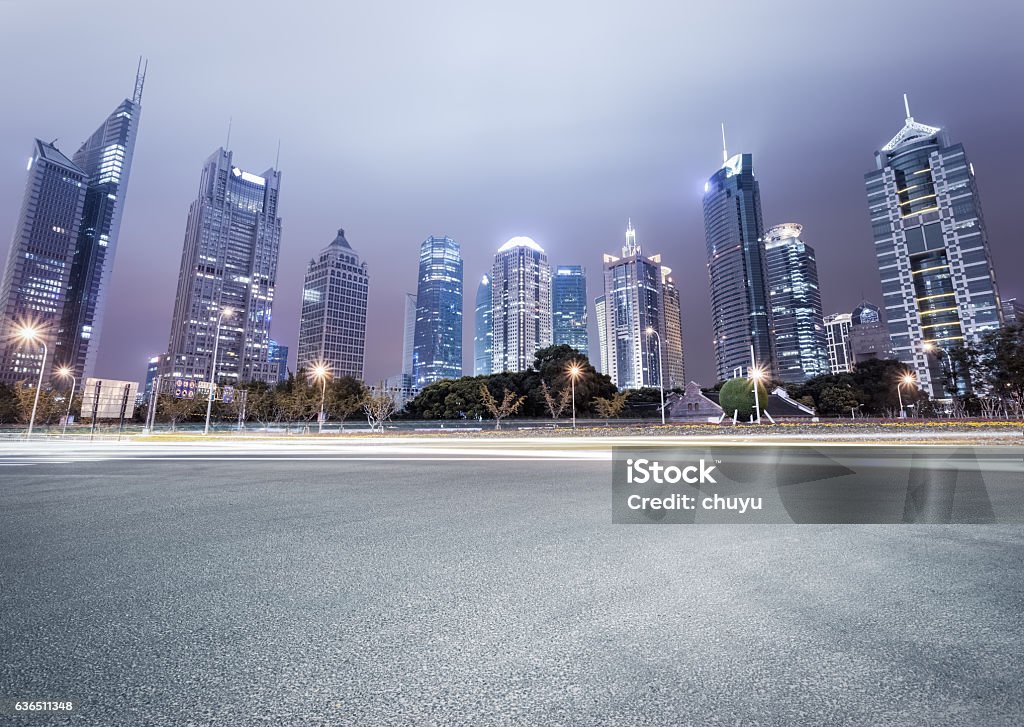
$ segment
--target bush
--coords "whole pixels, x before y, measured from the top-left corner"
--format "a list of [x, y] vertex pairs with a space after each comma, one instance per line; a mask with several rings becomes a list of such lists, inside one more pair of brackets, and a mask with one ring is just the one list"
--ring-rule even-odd
[[[722, 386], [719, 396], [719, 403], [728, 418], [732, 418], [735, 410], [739, 421], [748, 421], [754, 413], [755, 405], [755, 398], [751, 380], [744, 378], [736, 378], [728, 381]], [[763, 383], [758, 382], [758, 393], [760, 406], [762, 413], [767, 409], [768, 395]]]

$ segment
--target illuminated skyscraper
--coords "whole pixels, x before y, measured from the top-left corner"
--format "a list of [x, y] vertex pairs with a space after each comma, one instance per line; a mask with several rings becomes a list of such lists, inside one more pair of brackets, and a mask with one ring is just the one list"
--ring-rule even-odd
[[333, 377], [349, 376], [359, 379], [363, 378], [368, 290], [368, 277], [367, 266], [347, 241], [343, 230], [339, 229], [336, 238], [309, 263], [303, 287], [302, 308], [299, 331], [297, 366], [308, 370], [314, 365], [322, 363], [328, 366]]
[[268, 358], [272, 365], [276, 365], [277, 369], [277, 381], [282, 382], [286, 381], [288, 377], [288, 367], [289, 347], [281, 344], [271, 338], [268, 343]]
[[416, 299], [417, 308], [413, 357], [413, 379], [416, 387], [421, 389], [439, 380], [459, 378], [462, 374], [463, 266], [458, 243], [451, 238], [431, 236], [422, 242], [420, 250], [418, 285]]
[[830, 372], [827, 338], [823, 320], [815, 252], [801, 237], [803, 227], [795, 222], [773, 226], [765, 232], [764, 242], [777, 375], [783, 383], [799, 383]]
[[474, 336], [474, 376], [489, 375], [492, 370], [492, 342], [493, 338], [491, 306], [492, 307], [490, 277], [485, 274], [482, 278], [477, 290], [475, 301]]
[[599, 346], [599, 366], [594, 366], [602, 373], [607, 374], [609, 366], [608, 357], [607, 324], [606, 315], [607, 317], [606, 299], [604, 295], [595, 298], [595, 311], [598, 334]]
[[416, 293], [405, 293], [404, 300], [403, 339], [402, 360], [402, 375], [409, 377], [411, 383], [413, 372], [413, 361], [417, 312]]
[[680, 297], [669, 268], [662, 266], [663, 330], [662, 334], [665, 384], [666, 389], [683, 388], [686, 384]]
[[552, 279], [552, 324], [554, 345], [567, 345], [589, 358], [587, 324], [587, 301], [585, 269], [578, 265], [557, 266]]
[[[937, 398], [946, 396], [943, 355], [934, 348], [945, 350], [972, 343], [983, 333], [1001, 326], [1001, 308], [974, 171], [962, 144], [951, 144], [945, 130], [917, 122], [911, 115], [905, 96], [906, 120], [902, 129], [874, 155], [877, 169], [864, 176], [888, 329], [895, 356], [914, 370], [922, 388]], [[965, 392], [968, 382], [961, 376], [958, 385]]]
[[199, 196], [190, 206], [168, 351], [170, 358], [163, 373], [208, 380], [213, 372], [214, 337], [221, 319], [215, 378], [229, 384], [253, 380], [274, 383], [278, 380], [278, 365], [269, 360], [270, 330], [282, 223], [277, 214], [281, 172], [270, 168], [259, 176], [233, 165], [231, 152], [220, 148], [207, 159], [201, 177]]
[[830, 373], [835, 374], [850, 372], [852, 368], [852, 357], [849, 345], [849, 336], [852, 318], [849, 313], [826, 315], [823, 320], [826, 331], [826, 337], [829, 355]]
[[492, 373], [527, 371], [533, 366], [536, 351], [552, 344], [551, 293], [551, 272], [544, 249], [530, 238], [521, 236], [511, 238], [497, 250], [491, 273], [492, 311]]
[[759, 186], [753, 172], [751, 154], [741, 154], [730, 157], [723, 147], [724, 165], [706, 182], [703, 203], [717, 378], [730, 379], [738, 372], [745, 374], [751, 362], [751, 344], [758, 364], [775, 371], [764, 246]]

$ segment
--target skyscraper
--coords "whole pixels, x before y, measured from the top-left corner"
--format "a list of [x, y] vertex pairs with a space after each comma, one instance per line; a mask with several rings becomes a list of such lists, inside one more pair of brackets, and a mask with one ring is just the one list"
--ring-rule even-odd
[[557, 266], [552, 279], [552, 325], [554, 345], [567, 345], [589, 358], [587, 324], [587, 299], [585, 269], [578, 265]]
[[762, 216], [758, 182], [753, 174], [751, 154], [739, 154], [730, 158], [723, 147], [724, 165], [706, 182], [703, 204], [717, 377], [721, 380], [733, 377], [736, 371], [746, 372], [750, 364], [752, 344], [757, 363], [774, 371], [775, 363], [773, 348], [763, 236]]
[[328, 366], [333, 377], [349, 376], [359, 379], [363, 378], [368, 290], [368, 277], [367, 266], [353, 249], [345, 237], [344, 230], [339, 229], [335, 239], [310, 261], [304, 281], [299, 332], [297, 365], [308, 370], [314, 365], [322, 363]]
[[36, 139], [28, 166], [28, 180], [21, 212], [16, 225], [0, 293], [3, 317], [0, 321], [0, 376], [5, 384], [28, 380], [33, 386], [38, 379], [42, 358], [42, 348], [35, 342], [24, 345], [14, 337], [19, 327], [27, 324], [37, 328], [49, 354], [43, 376], [47, 380], [53, 367], [57, 336], [67, 300], [67, 289], [82, 217], [88, 174], [53, 146]]
[[[231, 152], [220, 147], [207, 159], [202, 172], [198, 198], [190, 205], [168, 351], [170, 356], [165, 373], [190, 378], [208, 379], [214, 372], [218, 380], [233, 383], [253, 380], [276, 383], [279, 368], [269, 360], [270, 329], [282, 223], [277, 214], [281, 172], [270, 168], [259, 176], [233, 165]], [[220, 334], [215, 368], [213, 358], [218, 321]]]
[[830, 373], [835, 374], [850, 372], [852, 368], [852, 357], [849, 346], [849, 333], [851, 329], [852, 316], [848, 313], [826, 315], [823, 320], [826, 331], [826, 337], [829, 355]]
[[519, 236], [510, 239], [497, 250], [491, 273], [492, 308], [492, 373], [524, 371], [532, 368], [536, 351], [552, 344], [551, 294], [551, 273], [546, 254], [541, 246], [529, 237]]
[[[895, 356], [914, 370], [922, 388], [938, 399], [945, 396], [942, 354], [926, 351], [926, 344], [945, 350], [963, 344], [969, 345], [983, 333], [1001, 326], [1000, 303], [988, 246], [987, 234], [973, 168], [961, 143], [951, 144], [945, 130], [917, 122], [911, 115], [905, 96], [906, 119], [903, 128], [875, 154], [876, 168], [864, 176], [889, 334]], [[960, 379], [958, 385], [964, 392], [968, 382]]]
[[276, 382], [283, 382], [287, 380], [288, 376], [288, 366], [289, 348], [272, 339], [268, 343], [268, 359], [272, 365], [276, 366]]
[[619, 389], [658, 386], [660, 382], [659, 376], [658, 339], [648, 333], [648, 328], [657, 331], [661, 337], [661, 352], [664, 359], [666, 344], [664, 333], [663, 310], [662, 271], [660, 255], [645, 257], [636, 238], [636, 232], [630, 223], [627, 227], [625, 244], [622, 248], [622, 257], [604, 254], [604, 281], [605, 317], [597, 323], [604, 326], [604, 337], [607, 349], [603, 365], [607, 366], [605, 372]]
[[[38, 344], [24, 346], [10, 337], [19, 325], [34, 324], [48, 347], [46, 379], [54, 366], [70, 366], [77, 380], [93, 374], [102, 322], [102, 314], [117, 242], [140, 113], [144, 71], [140, 63], [132, 98], [123, 100], [70, 159], [51, 144], [36, 139], [28, 166], [28, 179], [21, 213], [16, 225], [0, 295], [0, 381], [37, 380], [41, 356]], [[54, 382], [67, 384], [71, 379], [60, 379]]]
[[1019, 325], [1024, 324], [1024, 303], [1016, 298], [1008, 298], [1002, 300], [1003, 316], [1005, 325]]
[[682, 388], [686, 386], [685, 370], [680, 299], [679, 292], [675, 285], [669, 268], [662, 266], [663, 330], [663, 349], [665, 385], [666, 389]]
[[801, 383], [813, 377], [829, 373], [828, 345], [823, 319], [815, 252], [801, 237], [802, 225], [795, 223], [785, 223], [769, 228], [765, 234], [764, 243], [772, 322], [777, 377], [784, 383]]
[[77, 377], [88, 377], [93, 375], [97, 358], [106, 298], [115, 256], [141, 113], [141, 101], [145, 70], [140, 61], [133, 97], [123, 100], [76, 152], [72, 159], [88, 176], [83, 215], [70, 274], [67, 302], [64, 309], [54, 353], [55, 363], [70, 366]]
[[412, 381], [413, 369], [413, 361], [417, 312], [417, 305], [416, 294], [406, 293], [404, 299], [403, 347], [402, 352], [402, 376], [408, 376]]
[[864, 301], [852, 311], [848, 342], [851, 358], [853, 364], [876, 359], [883, 360], [892, 358], [893, 354], [889, 330], [883, 318], [879, 307], [867, 301]]
[[463, 269], [463, 264], [458, 243], [451, 238], [431, 236], [422, 242], [420, 249], [418, 286], [416, 299], [417, 309], [413, 357], [413, 378], [417, 387], [422, 388], [441, 379], [459, 378], [462, 374]]
[[492, 323], [492, 295], [489, 275], [484, 274], [477, 290], [475, 301], [474, 336], [474, 376], [489, 375], [492, 371], [492, 342], [493, 338]]
[[608, 356], [607, 325], [607, 309], [605, 296], [602, 295], [595, 298], [595, 311], [598, 334], [599, 346], [599, 366], [596, 366], [601, 373], [607, 374], [609, 369]]

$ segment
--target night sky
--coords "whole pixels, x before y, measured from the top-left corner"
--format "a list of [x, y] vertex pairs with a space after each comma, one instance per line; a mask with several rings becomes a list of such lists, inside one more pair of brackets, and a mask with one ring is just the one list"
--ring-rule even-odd
[[[426, 236], [447, 234], [461, 242], [466, 272], [464, 358], [472, 369], [472, 300], [497, 247], [512, 235], [530, 235], [546, 249], [551, 264], [585, 264], [591, 300], [600, 293], [601, 254], [618, 252], [630, 216], [646, 254], [661, 252], [681, 288], [688, 378], [714, 382], [701, 204], [702, 184], [721, 162], [719, 123], [725, 121], [730, 153], [751, 152], [761, 188], [765, 224], [798, 221], [817, 252], [825, 313], [851, 310], [864, 295], [881, 304], [862, 178], [874, 166], [873, 152], [902, 127], [904, 91], [917, 121], [944, 127], [965, 146], [977, 172], [998, 280], [1003, 297], [1024, 296], [1024, 249], [1021, 230], [1024, 106], [1024, 4], [1004, 0], [909, 2], [761, 2], [701, 3], [662, 2], [374, 3], [189, 2], [185, 3], [0, 1], [0, 230], [4, 257], [21, 203], [32, 138], [53, 139], [69, 155], [131, 89], [138, 55], [149, 57], [142, 120], [106, 313], [97, 376], [142, 380], [147, 358], [166, 349], [188, 207], [197, 194], [202, 163], [225, 139], [230, 117], [235, 163], [257, 174], [272, 165], [281, 141], [283, 233], [272, 334], [294, 353], [305, 264], [342, 226], [371, 273], [365, 378], [372, 382], [400, 371], [403, 292], [415, 290], [419, 244]], [[598, 359], [596, 331], [591, 323], [592, 358]]]

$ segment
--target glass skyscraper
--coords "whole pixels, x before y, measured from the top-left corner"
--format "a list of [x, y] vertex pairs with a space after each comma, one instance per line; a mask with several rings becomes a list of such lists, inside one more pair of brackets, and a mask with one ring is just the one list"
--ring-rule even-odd
[[490, 277], [484, 274], [477, 289], [475, 301], [474, 340], [474, 376], [489, 375], [492, 371], [492, 342], [493, 338], [491, 304], [492, 306]]
[[542, 247], [529, 237], [519, 236], [510, 239], [497, 250], [491, 273], [492, 310], [492, 373], [525, 371], [532, 368], [536, 351], [551, 345], [552, 339], [551, 300], [551, 273], [546, 254]]
[[730, 379], [740, 371], [744, 376], [751, 362], [751, 344], [757, 364], [775, 370], [764, 247], [762, 242], [763, 228], [759, 186], [753, 172], [751, 154], [739, 154], [727, 159], [721, 168], [706, 182], [703, 205], [717, 378]]
[[268, 358], [271, 363], [277, 366], [277, 381], [282, 382], [286, 381], [288, 377], [288, 367], [289, 347], [281, 344], [271, 338], [268, 343]]
[[420, 249], [418, 284], [416, 298], [416, 319], [413, 355], [413, 380], [419, 389], [440, 380], [458, 378], [462, 375], [463, 268], [459, 244], [451, 238], [431, 236], [422, 242]]
[[[864, 175], [875, 249], [882, 286], [885, 312], [894, 355], [914, 370], [922, 388], [938, 399], [946, 396], [941, 351], [971, 343], [980, 335], [1001, 326], [1001, 308], [974, 171], [962, 144], [952, 144], [943, 129], [919, 123], [912, 117], [905, 98], [906, 118], [903, 128], [875, 154], [876, 170]], [[966, 391], [968, 381], [957, 381], [960, 391]]]
[[401, 374], [412, 380], [413, 370], [413, 359], [417, 313], [417, 307], [416, 294], [407, 292], [404, 296], [402, 365]]
[[776, 361], [776, 374], [781, 381], [787, 383], [802, 383], [810, 378], [830, 373], [827, 337], [824, 326], [815, 252], [801, 237], [803, 226], [796, 223], [785, 223], [769, 228], [765, 234], [764, 242]]
[[554, 345], [567, 345], [589, 358], [587, 324], [587, 299], [585, 269], [578, 265], [557, 266], [552, 279], [552, 325]]
[[317, 364], [327, 365], [333, 378], [348, 376], [362, 380], [364, 366], [368, 280], [367, 266], [347, 241], [343, 229], [339, 229], [336, 238], [309, 262], [303, 286], [297, 357], [297, 366], [308, 371]]
[[666, 389], [682, 388], [686, 386], [680, 297], [669, 268], [662, 266], [663, 322], [663, 349], [665, 385]]
[[[22, 345], [10, 337], [20, 325], [31, 324], [37, 327], [48, 348], [46, 379], [55, 367], [70, 366], [77, 380], [93, 375], [102, 323], [102, 314], [116, 247], [140, 115], [144, 70], [140, 63], [132, 98], [123, 100], [70, 159], [52, 145], [36, 139], [28, 165], [28, 179], [21, 213], [17, 222], [0, 294], [0, 382], [37, 381], [41, 356], [39, 344]], [[54, 386], [70, 386], [70, 379], [54, 379]]]
[[229, 384], [253, 380], [274, 383], [278, 380], [278, 365], [269, 360], [270, 330], [282, 223], [277, 214], [281, 172], [270, 168], [259, 176], [233, 165], [232, 153], [220, 147], [206, 160], [201, 177], [199, 196], [190, 207], [182, 257], [165, 374], [208, 380], [214, 371], [214, 338], [221, 319], [215, 371], [217, 379]]

